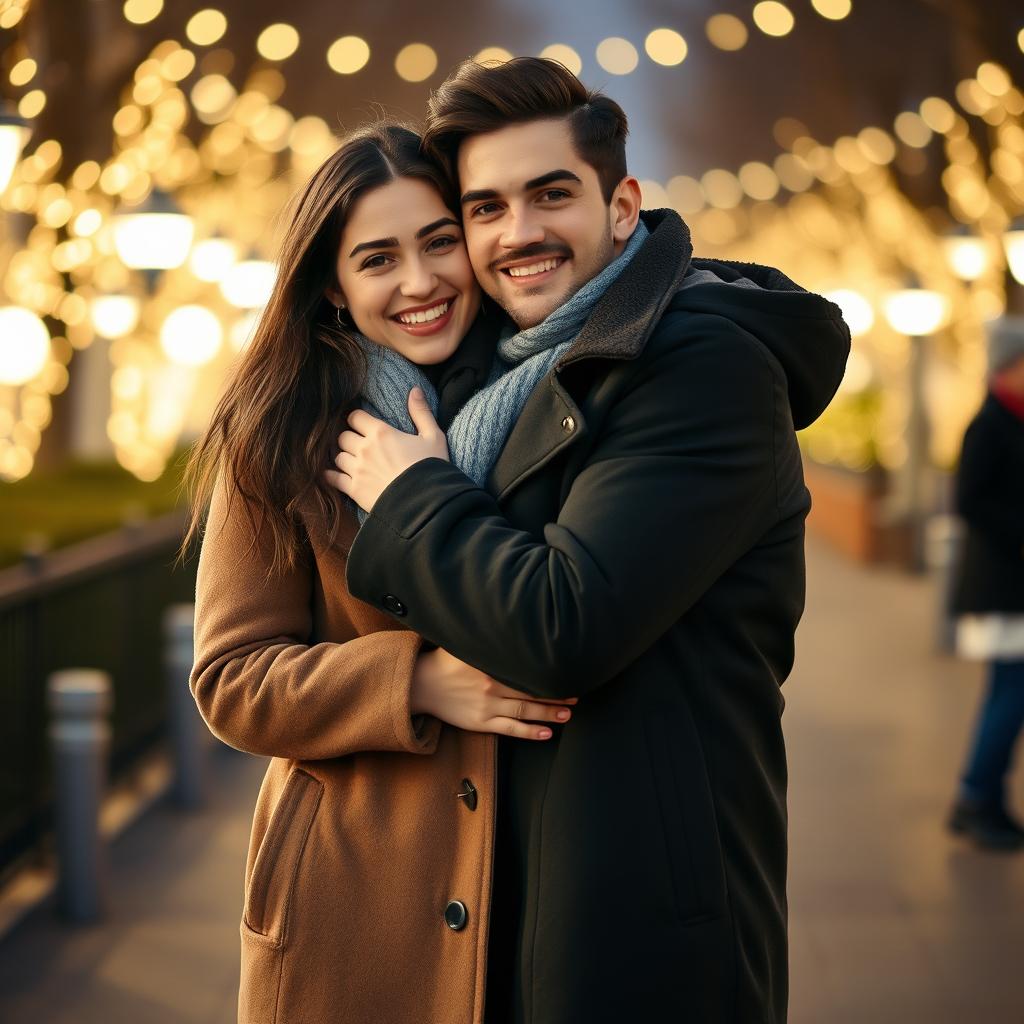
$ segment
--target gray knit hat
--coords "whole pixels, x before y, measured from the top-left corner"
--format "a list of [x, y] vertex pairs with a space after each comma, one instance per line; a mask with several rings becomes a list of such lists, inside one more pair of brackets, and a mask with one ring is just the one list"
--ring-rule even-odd
[[1024, 315], [1008, 315], [995, 320], [989, 326], [988, 341], [989, 373], [997, 373], [1024, 357]]

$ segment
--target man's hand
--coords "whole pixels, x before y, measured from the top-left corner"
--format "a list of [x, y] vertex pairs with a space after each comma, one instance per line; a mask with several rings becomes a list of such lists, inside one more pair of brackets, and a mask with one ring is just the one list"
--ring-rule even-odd
[[446, 437], [435, 421], [421, 389], [416, 387], [409, 392], [408, 409], [417, 433], [409, 434], [395, 428], [362, 410], [356, 410], [348, 416], [349, 429], [340, 434], [338, 440], [340, 451], [335, 460], [337, 470], [325, 470], [325, 477], [330, 484], [353, 499], [365, 512], [370, 512], [380, 495], [390, 483], [416, 462], [433, 457], [449, 461]]

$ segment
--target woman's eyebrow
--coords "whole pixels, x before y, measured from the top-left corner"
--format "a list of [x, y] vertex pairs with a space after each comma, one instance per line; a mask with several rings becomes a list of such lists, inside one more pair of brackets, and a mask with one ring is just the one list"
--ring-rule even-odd
[[374, 248], [393, 248], [398, 246], [400, 241], [395, 237], [389, 237], [376, 240], [364, 242], [359, 244], [354, 247], [350, 254], [350, 258], [355, 256], [358, 253], [364, 250]]
[[460, 227], [459, 223], [453, 218], [448, 216], [444, 216], [418, 230], [415, 236], [417, 239], [421, 239], [428, 235], [442, 226], [449, 225]]

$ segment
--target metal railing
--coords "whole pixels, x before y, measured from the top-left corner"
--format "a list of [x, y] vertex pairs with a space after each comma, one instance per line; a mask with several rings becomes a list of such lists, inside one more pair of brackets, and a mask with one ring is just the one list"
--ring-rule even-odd
[[0, 572], [0, 881], [19, 864], [44, 861], [52, 851], [55, 814], [54, 773], [49, 739], [46, 680], [54, 671], [83, 667], [107, 673], [112, 683], [113, 704], [107, 774], [114, 783], [167, 734], [169, 723], [163, 614], [169, 606], [194, 599], [195, 562], [175, 566], [184, 520], [180, 512], [75, 545]]

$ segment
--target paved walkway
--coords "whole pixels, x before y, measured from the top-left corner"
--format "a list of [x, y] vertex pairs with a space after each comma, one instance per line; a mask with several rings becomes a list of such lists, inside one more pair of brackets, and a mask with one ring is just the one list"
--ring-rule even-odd
[[[986, 854], [946, 835], [941, 826], [960, 761], [980, 682], [976, 668], [932, 655], [933, 597], [928, 583], [888, 571], [863, 571], [814, 544], [810, 547], [808, 610], [799, 634], [797, 669], [785, 688], [791, 771], [791, 1024], [1014, 1024], [1024, 1021], [1024, 855]], [[113, 846], [114, 888], [109, 922], [99, 927], [70, 930], [37, 912], [0, 945], [0, 1021], [9, 1024], [229, 1024], [235, 1019], [241, 882], [251, 812], [264, 762], [225, 749], [216, 752], [212, 806], [194, 817], [158, 805]], [[1024, 811], [1024, 787], [1018, 777], [1017, 806]]]

